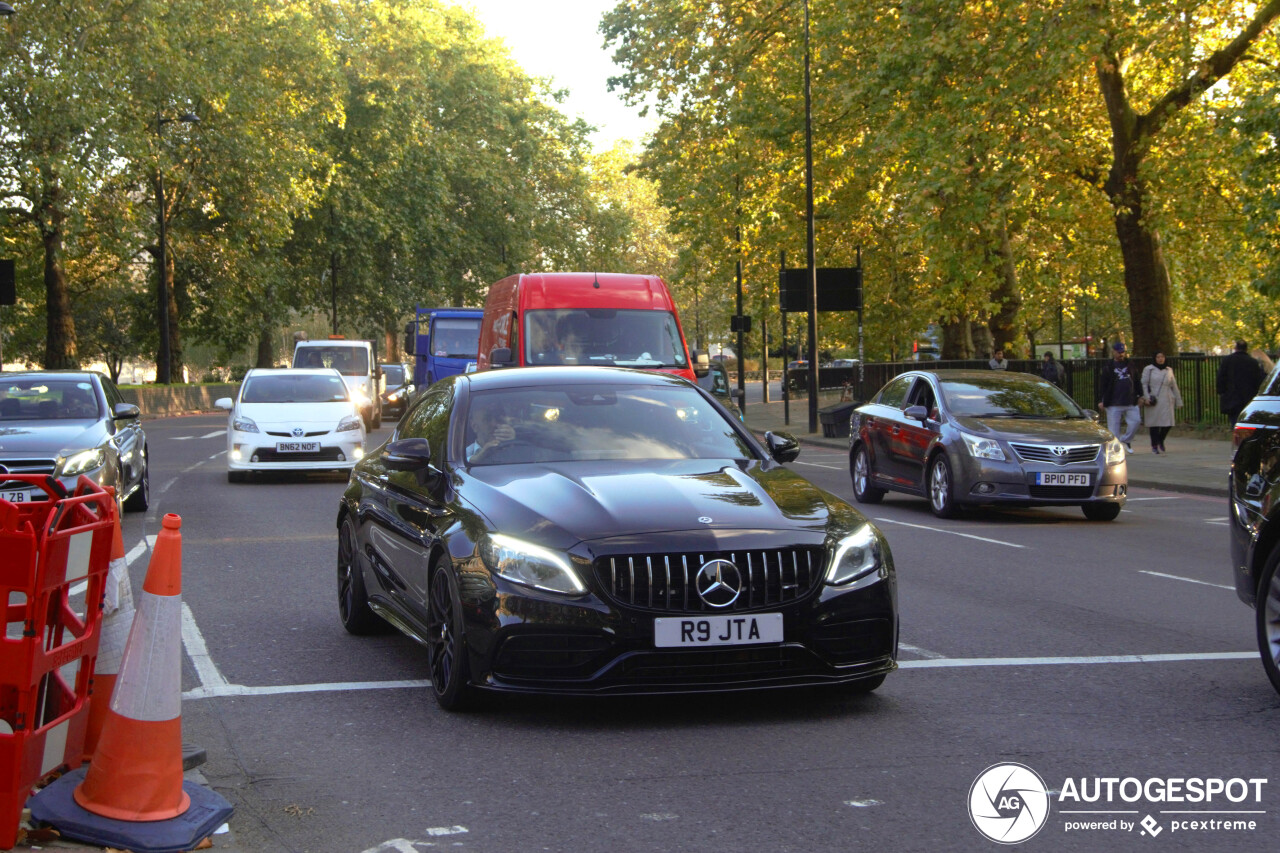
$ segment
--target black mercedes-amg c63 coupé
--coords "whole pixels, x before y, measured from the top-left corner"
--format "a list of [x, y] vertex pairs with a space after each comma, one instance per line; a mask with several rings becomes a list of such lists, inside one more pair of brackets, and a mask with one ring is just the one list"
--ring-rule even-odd
[[539, 367], [458, 375], [436, 383], [416, 399], [387, 442], [355, 466], [338, 510], [338, 600], [342, 624], [353, 634], [372, 633], [388, 623], [426, 646], [433, 692], [444, 708], [464, 707], [478, 690], [596, 695], [712, 691], [832, 684], [873, 691], [897, 664], [896, 582], [890, 551], [880, 532], [849, 504], [784, 467], [800, 452], [795, 439], [778, 433], [759, 441], [709, 393], [675, 376], [604, 367]]

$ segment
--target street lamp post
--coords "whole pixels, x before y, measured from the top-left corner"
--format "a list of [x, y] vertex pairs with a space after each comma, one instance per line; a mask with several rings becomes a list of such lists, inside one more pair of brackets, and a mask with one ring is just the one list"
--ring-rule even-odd
[[[172, 380], [172, 371], [170, 315], [169, 307], [170, 295], [167, 261], [167, 215], [162, 166], [157, 166], [155, 183], [158, 219], [158, 295], [157, 300], [160, 343], [157, 360], [157, 384], [169, 384]], [[161, 137], [165, 125], [172, 122], [191, 123], [199, 122], [199, 118], [190, 112], [184, 113], [175, 119], [163, 117], [157, 110], [156, 119], [156, 134]]]
[[810, 28], [809, 1], [804, 1], [804, 82], [805, 140], [806, 223], [807, 229], [806, 240], [807, 262], [806, 286], [808, 305], [809, 414], [809, 433], [815, 433], [818, 429], [818, 404], [819, 374], [817, 352], [818, 345], [817, 318], [817, 284], [813, 189], [812, 120], [810, 73]]

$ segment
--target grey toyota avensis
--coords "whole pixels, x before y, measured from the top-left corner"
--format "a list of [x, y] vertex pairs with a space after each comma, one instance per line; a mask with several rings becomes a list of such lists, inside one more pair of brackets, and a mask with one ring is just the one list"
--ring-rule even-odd
[[1079, 505], [1089, 520], [1113, 520], [1118, 516], [1127, 494], [1126, 448], [1104, 427], [1096, 423], [1097, 413], [1080, 407], [1056, 385], [1031, 375], [999, 371], [912, 371], [895, 377], [851, 417], [849, 461], [855, 496], [860, 503], [876, 503], [890, 490], [926, 497], [935, 516], [952, 518], [965, 508], [984, 504]]

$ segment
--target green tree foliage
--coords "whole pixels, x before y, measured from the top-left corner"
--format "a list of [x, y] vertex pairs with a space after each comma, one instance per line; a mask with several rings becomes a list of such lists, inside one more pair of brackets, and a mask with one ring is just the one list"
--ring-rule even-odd
[[[894, 307], [892, 318], [869, 317], [874, 355], [894, 355], [908, 336], [932, 320], [954, 329], [957, 349], [970, 347], [978, 327], [1002, 344], [1056, 322], [1057, 309], [1080, 324], [1087, 310], [1093, 334], [1130, 337], [1140, 351], [1211, 341], [1230, 328], [1232, 309], [1256, 318], [1258, 298], [1242, 298], [1258, 275], [1259, 238], [1245, 236], [1244, 210], [1265, 208], [1265, 178], [1245, 186], [1238, 177], [1257, 161], [1269, 90], [1257, 81], [1278, 59], [1272, 24], [1280, 3], [1094, 0], [1035, 3], [989, 0], [884, 3], [873, 0], [812, 0], [814, 160], [819, 264], [848, 263], [855, 245], [866, 247], [868, 305]], [[627, 72], [614, 82], [636, 103], [653, 101], [663, 121], [643, 161], [673, 212], [673, 226], [692, 245], [724, 260], [745, 252], [753, 280], [766, 282], [782, 248], [794, 259], [803, 245], [802, 4], [757, 0], [703, 4], [626, 0], [605, 16], [600, 29]], [[847, 339], [848, 320], [823, 317], [824, 338]], [[1256, 119], [1251, 144], [1237, 144], [1246, 116]], [[730, 244], [739, 224], [745, 236], [740, 246]]]

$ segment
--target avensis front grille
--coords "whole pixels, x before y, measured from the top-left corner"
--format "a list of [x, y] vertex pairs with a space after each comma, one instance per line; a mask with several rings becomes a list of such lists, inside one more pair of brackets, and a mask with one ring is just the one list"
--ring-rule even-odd
[[1063, 466], [1070, 464], [1087, 463], [1095, 460], [1101, 447], [1099, 444], [1075, 445], [1028, 444], [1010, 442], [1012, 447], [1017, 455], [1024, 461], [1042, 462]]
[[[737, 612], [780, 605], [803, 597], [822, 579], [825, 551], [820, 547], [697, 553], [624, 555], [600, 558], [595, 563], [595, 571], [599, 582], [609, 597], [624, 605], [644, 609], [684, 612]], [[713, 608], [703, 602], [696, 589], [696, 574], [706, 562], [718, 559], [731, 561], [738, 569], [743, 582], [741, 593], [733, 604], [725, 608]]]

